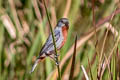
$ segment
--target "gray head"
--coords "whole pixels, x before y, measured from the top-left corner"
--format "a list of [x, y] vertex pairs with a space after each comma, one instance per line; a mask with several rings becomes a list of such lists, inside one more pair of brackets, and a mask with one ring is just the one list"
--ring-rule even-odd
[[69, 22], [67, 18], [62, 18], [58, 21], [57, 26], [60, 27], [64, 26], [69, 27]]

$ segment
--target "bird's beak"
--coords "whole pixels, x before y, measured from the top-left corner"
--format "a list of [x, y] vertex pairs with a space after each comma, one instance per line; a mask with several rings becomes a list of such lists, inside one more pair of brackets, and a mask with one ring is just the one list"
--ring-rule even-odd
[[69, 27], [69, 23], [67, 22], [66, 21], [65, 26]]

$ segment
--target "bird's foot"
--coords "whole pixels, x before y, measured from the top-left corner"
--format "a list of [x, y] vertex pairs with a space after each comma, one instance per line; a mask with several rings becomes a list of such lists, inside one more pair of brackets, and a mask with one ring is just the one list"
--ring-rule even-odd
[[58, 64], [60, 63], [56, 61], [56, 66], [60, 65]]
[[54, 58], [55, 57], [56, 59], [59, 55], [60, 54], [55, 54]]

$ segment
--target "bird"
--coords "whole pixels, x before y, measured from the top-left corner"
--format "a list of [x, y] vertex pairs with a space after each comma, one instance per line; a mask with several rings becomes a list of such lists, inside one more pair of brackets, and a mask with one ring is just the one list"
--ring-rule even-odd
[[[63, 47], [67, 40], [67, 38], [69, 27], [69, 20], [66, 18], [60, 18], [62, 19], [58, 20], [57, 24], [53, 32], [54, 32], [55, 42], [57, 51], [58, 50], [59, 50]], [[56, 56], [55, 57], [55, 52], [53, 40], [51, 32], [45, 43], [41, 49], [39, 55], [34, 64], [30, 72], [31, 73], [34, 71], [39, 62], [43, 60], [44, 59], [46, 58], [44, 57], [49, 57], [53, 59], [54, 61]]]

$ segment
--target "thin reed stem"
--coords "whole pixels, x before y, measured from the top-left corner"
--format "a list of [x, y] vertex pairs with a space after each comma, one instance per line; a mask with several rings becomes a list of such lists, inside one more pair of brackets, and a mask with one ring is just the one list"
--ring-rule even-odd
[[[53, 41], [55, 51], [56, 55], [55, 53], [56, 57], [55, 56], [56, 59], [56, 63], [59, 63], [58, 59], [57, 54], [57, 50], [55, 40], [54, 33], [52, 29], [52, 27], [49, 16], [46, 5], [44, 0], [41, 1], [43, 1], [46, 12], [49, 24], [50, 30], [52, 35]], [[59, 78], [57, 79], [61, 80], [61, 74], [59, 66], [59, 64], [57, 66]]]

